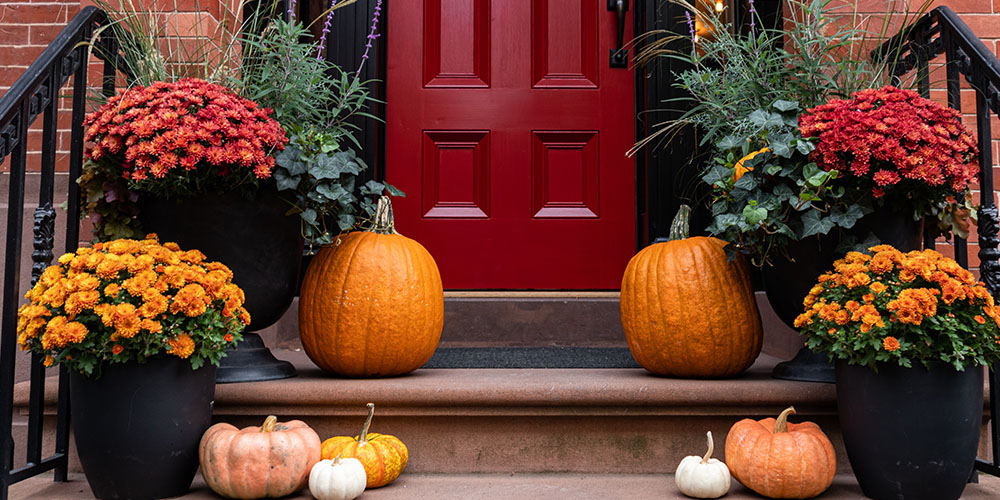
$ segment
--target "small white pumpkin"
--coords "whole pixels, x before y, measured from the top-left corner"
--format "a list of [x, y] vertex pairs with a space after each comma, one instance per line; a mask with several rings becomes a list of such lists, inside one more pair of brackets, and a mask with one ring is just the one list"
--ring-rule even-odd
[[687, 496], [697, 498], [718, 498], [729, 492], [731, 480], [731, 475], [726, 464], [717, 459], [710, 458], [714, 450], [714, 443], [710, 430], [707, 434], [708, 450], [704, 457], [694, 456], [688, 456], [683, 459], [678, 466], [675, 473], [675, 480], [680, 492]]
[[354, 458], [342, 458], [338, 456], [333, 459], [326, 459], [318, 461], [311, 469], [308, 483], [311, 494], [318, 500], [353, 500], [362, 494], [366, 487], [367, 479], [364, 467], [360, 461]]

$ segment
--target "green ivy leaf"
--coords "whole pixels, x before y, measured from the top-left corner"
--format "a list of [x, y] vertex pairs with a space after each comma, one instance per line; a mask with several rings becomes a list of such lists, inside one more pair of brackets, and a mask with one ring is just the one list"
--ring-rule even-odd
[[331, 201], [338, 200], [343, 197], [351, 194], [339, 184], [332, 184], [322, 183], [315, 186], [315, 191], [322, 195], [327, 199]]
[[404, 192], [396, 187], [390, 184], [385, 184], [386, 189], [387, 189], [390, 196], [397, 197], [404, 197], [406, 196]]
[[764, 208], [752, 203], [744, 207], [742, 214], [748, 224], [752, 226], [756, 226], [768, 218], [768, 211]]
[[772, 105], [773, 108], [779, 111], [784, 112], [796, 112], [800, 109], [798, 102], [780, 99], [775, 101]]
[[311, 225], [315, 224], [317, 220], [317, 212], [313, 209], [310, 208], [305, 210], [301, 214], [301, 218], [307, 223]]
[[355, 225], [356, 219], [353, 215], [349, 214], [341, 214], [338, 218], [337, 224], [341, 231], [345, 231], [351, 228]]
[[747, 140], [744, 138], [733, 136], [727, 136], [717, 143], [718, 149], [722, 150], [726, 150], [741, 147]]
[[711, 168], [708, 171], [702, 178], [704, 182], [710, 185], [714, 185], [719, 183], [732, 177], [733, 173], [732, 169], [722, 165], [716, 165]]
[[800, 237], [805, 238], [818, 234], [827, 234], [835, 225], [833, 221], [828, 217], [823, 217], [821, 213], [817, 210], [809, 210], [802, 217], [803, 227], [803, 231]]
[[743, 189], [748, 191], [752, 191], [758, 188], [758, 184], [756, 176], [753, 172], [747, 172], [734, 183], [734, 188]]
[[293, 190], [297, 188], [299, 184], [299, 178], [288, 174], [283, 169], [273, 169], [272, 174], [275, 180], [278, 191]]

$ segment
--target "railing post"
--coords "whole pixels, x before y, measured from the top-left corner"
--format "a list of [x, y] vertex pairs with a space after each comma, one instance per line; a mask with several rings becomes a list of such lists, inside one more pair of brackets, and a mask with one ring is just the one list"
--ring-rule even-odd
[[25, 99], [22, 103], [16, 119], [8, 130], [0, 130], [0, 143], [5, 153], [13, 145], [10, 157], [10, 177], [8, 199], [7, 230], [3, 285], [4, 300], [0, 314], [0, 364], [0, 390], [3, 394], [0, 410], [0, 427], [4, 444], [0, 448], [0, 467], [3, 471], [0, 493], [0, 500], [7, 500], [7, 488], [11, 479], [9, 473], [13, 466], [13, 437], [10, 433], [12, 429], [13, 396], [15, 355], [18, 300], [20, 293], [20, 264], [22, 237], [21, 232], [23, 220], [25, 166], [26, 160], [29, 100]]

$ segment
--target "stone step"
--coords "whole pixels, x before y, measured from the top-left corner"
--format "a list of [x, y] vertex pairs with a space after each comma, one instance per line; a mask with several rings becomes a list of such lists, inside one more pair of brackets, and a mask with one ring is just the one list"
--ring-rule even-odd
[[[849, 471], [837, 424], [834, 385], [776, 380], [768, 374], [778, 359], [764, 354], [744, 375], [724, 380], [673, 379], [654, 376], [641, 369], [420, 369], [406, 376], [377, 379], [344, 379], [323, 373], [300, 351], [275, 350], [276, 355], [295, 364], [299, 376], [285, 380], [217, 385], [215, 401], [215, 418], [241, 427], [260, 424], [266, 415], [277, 415], [281, 421], [295, 418], [306, 421], [323, 437], [358, 434], [366, 413], [365, 404], [373, 401], [377, 406], [372, 431], [398, 436], [410, 448], [410, 473], [532, 473], [553, 472], [614, 474], [661, 473], [687, 455], [703, 453], [706, 430], [716, 436], [716, 456], [724, 458], [724, 437], [733, 423], [743, 418], [775, 416], [788, 405], [796, 406], [799, 419], [815, 421], [825, 429], [837, 448], [840, 471]], [[27, 386], [22, 383], [15, 387], [15, 401], [22, 406], [27, 398]], [[47, 398], [54, 403], [56, 380], [48, 379]]]
[[[512, 473], [504, 474], [416, 474], [406, 472], [390, 485], [365, 491], [359, 499], [364, 500], [494, 500], [498, 498], [513, 498], [519, 500], [531, 500], [686, 499], [678, 490], [671, 474], [559, 474], [551, 473], [529, 474]], [[56, 483], [46, 474], [11, 486], [10, 499], [27, 500], [89, 500], [94, 498], [82, 474], [71, 474], [68, 482]], [[853, 476], [849, 474], [838, 474], [832, 486], [818, 498], [825, 500], [855, 500], [864, 497]], [[967, 500], [994, 500], [1000, 497], [1000, 478], [982, 475], [977, 483], [967, 485], [961, 498]], [[216, 500], [222, 498], [209, 490], [199, 474], [189, 493], [177, 498], [187, 500]], [[727, 499], [758, 499], [763, 498], [733, 480]], [[307, 500], [315, 498], [306, 491], [284, 498], [288, 500]]]

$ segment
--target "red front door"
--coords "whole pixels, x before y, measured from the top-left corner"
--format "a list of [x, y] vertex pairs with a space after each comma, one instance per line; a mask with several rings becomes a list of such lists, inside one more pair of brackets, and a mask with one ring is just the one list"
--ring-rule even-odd
[[[618, 289], [627, 261], [635, 253], [635, 163], [624, 156], [634, 138], [634, 77], [631, 69], [609, 67], [609, 52], [616, 42], [616, 18], [603, 0], [408, 0], [391, 2], [387, 17], [387, 180], [408, 194], [393, 201], [398, 231], [426, 245], [438, 264], [446, 289]], [[629, 27], [623, 39], [633, 37]], [[632, 26], [630, 13], [624, 26]]]

